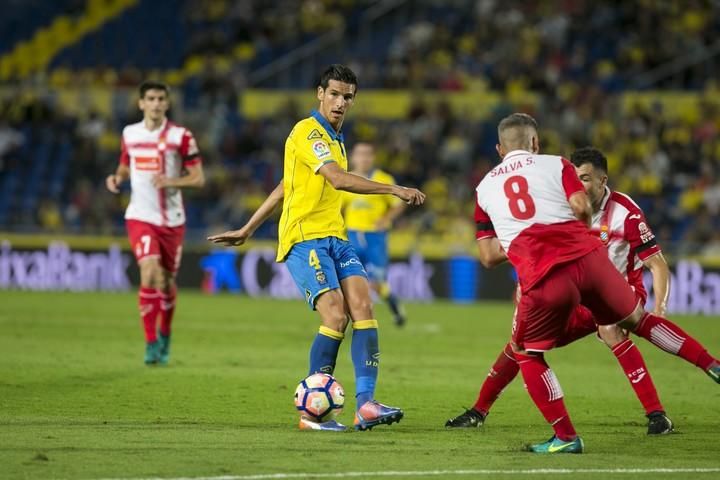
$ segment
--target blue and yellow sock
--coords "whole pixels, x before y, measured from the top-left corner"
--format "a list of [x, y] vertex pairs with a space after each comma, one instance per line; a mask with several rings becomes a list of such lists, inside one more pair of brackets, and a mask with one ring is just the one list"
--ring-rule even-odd
[[353, 324], [353, 335], [351, 349], [351, 353], [354, 366], [356, 381], [356, 406], [358, 408], [368, 401], [373, 399], [378, 372], [379, 360], [378, 328], [378, 324], [375, 319], [356, 321]]
[[309, 374], [320, 372], [325, 373], [332, 374], [334, 370], [339, 348], [345, 334], [321, 325], [318, 333], [315, 338], [310, 351], [310, 363]]
[[401, 315], [400, 306], [399, 302], [397, 298], [391, 291], [388, 282], [382, 282], [379, 287], [379, 295], [388, 305], [392, 312], [396, 316]]

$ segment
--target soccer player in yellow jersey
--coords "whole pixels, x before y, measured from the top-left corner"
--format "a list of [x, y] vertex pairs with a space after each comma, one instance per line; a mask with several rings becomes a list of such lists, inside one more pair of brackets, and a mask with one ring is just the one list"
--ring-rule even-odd
[[[284, 203], [279, 228], [279, 244], [277, 261], [286, 263], [289, 271], [311, 308], [318, 311], [322, 324], [310, 350], [310, 374], [318, 372], [332, 373], [349, 318], [354, 326], [351, 350], [356, 380], [356, 406], [355, 429], [366, 430], [380, 424], [392, 424], [404, 417], [401, 409], [383, 405], [373, 398], [379, 363], [378, 335], [366, 273], [357, 255], [347, 239], [341, 209], [342, 205], [341, 190], [364, 194], [393, 195], [412, 205], [421, 205], [426, 197], [420, 190], [375, 182], [347, 172], [347, 160], [341, 127], [346, 113], [354, 103], [358, 80], [352, 69], [334, 63], [322, 73], [317, 89], [319, 109], [295, 125], [285, 144], [284, 179], [241, 229], [209, 237], [211, 242], [240, 246], [270, 216], [278, 204]], [[303, 417], [300, 421], [300, 429], [325, 430], [345, 430], [344, 426], [334, 421], [318, 423]]]
[[[389, 261], [387, 246], [387, 232], [395, 220], [405, 210], [406, 204], [393, 195], [381, 195], [369, 196], [345, 192], [343, 202], [343, 211], [347, 230], [348, 238], [366, 269], [371, 286], [388, 305], [393, 313], [395, 324], [401, 326], [405, 324], [406, 318], [397, 298], [392, 294], [387, 279], [387, 270]], [[355, 143], [351, 153], [350, 162], [353, 173], [377, 182], [394, 185], [395, 179], [389, 174], [374, 167], [375, 153], [373, 145], [366, 142]]]

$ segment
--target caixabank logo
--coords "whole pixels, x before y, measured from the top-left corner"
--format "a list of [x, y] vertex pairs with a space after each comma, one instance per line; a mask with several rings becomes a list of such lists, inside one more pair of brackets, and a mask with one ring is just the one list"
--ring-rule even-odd
[[[667, 305], [669, 313], [684, 314], [720, 315], [720, 271], [707, 269], [697, 262], [681, 260], [677, 262], [671, 270], [670, 292]], [[643, 278], [645, 286], [649, 294], [647, 308], [651, 311], [655, 301], [652, 289], [652, 275], [646, 271]]]
[[[275, 262], [275, 251], [267, 249], [252, 249], [241, 255], [229, 250], [220, 250], [203, 257], [199, 262], [205, 273], [204, 289], [210, 292], [226, 289], [235, 293], [243, 292], [253, 297], [292, 298], [302, 296], [285, 265]], [[436, 296], [431, 283], [436, 268], [418, 255], [413, 255], [405, 261], [396, 261], [391, 263], [388, 269], [388, 281], [393, 292], [405, 299], [424, 301], [432, 300]], [[322, 280], [326, 279], [323, 271]], [[360, 262], [354, 259], [349, 262]]]
[[45, 250], [15, 250], [9, 241], [1, 241], [0, 246], [0, 289], [7, 289], [86, 291], [124, 291], [132, 287], [127, 272], [131, 262], [131, 255], [124, 253], [118, 245], [111, 245], [106, 252], [88, 252], [74, 251], [64, 242], [51, 242]]

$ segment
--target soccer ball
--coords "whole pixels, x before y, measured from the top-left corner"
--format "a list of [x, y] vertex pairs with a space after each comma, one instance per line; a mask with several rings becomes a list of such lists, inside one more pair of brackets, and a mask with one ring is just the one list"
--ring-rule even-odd
[[342, 387], [333, 376], [323, 373], [316, 373], [309, 376], [300, 382], [296, 389], [294, 399], [296, 408], [301, 414], [315, 421], [320, 422], [327, 421], [337, 416], [343, 409], [345, 398], [344, 391]]

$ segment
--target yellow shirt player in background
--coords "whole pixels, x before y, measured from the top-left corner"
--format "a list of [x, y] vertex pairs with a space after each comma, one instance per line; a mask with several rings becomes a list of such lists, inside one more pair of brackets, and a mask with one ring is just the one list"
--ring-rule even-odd
[[[412, 205], [422, 205], [426, 196], [419, 190], [375, 182], [347, 172], [347, 160], [341, 127], [346, 113], [354, 103], [358, 80], [352, 70], [342, 65], [333, 64], [322, 73], [317, 88], [318, 110], [296, 124], [286, 141], [283, 180], [241, 229], [209, 237], [209, 241], [230, 245], [241, 245], [272, 213], [278, 204], [284, 203], [279, 228], [278, 262], [285, 262], [290, 273], [311, 308], [319, 312], [322, 324], [310, 350], [310, 374], [321, 372], [332, 374], [341, 342], [350, 318], [353, 326], [351, 353], [356, 377], [356, 406], [355, 429], [366, 430], [380, 424], [389, 424], [399, 421], [405, 415], [401, 409], [383, 405], [374, 399], [379, 360], [377, 322], [374, 318], [369, 286], [365, 271], [351, 244], [347, 241], [342, 213], [342, 190], [362, 194], [393, 195]], [[344, 431], [344, 426], [333, 420], [321, 424], [301, 416], [300, 429]]]
[[[343, 209], [348, 238], [366, 269], [371, 286], [388, 305], [392, 312], [396, 326], [403, 326], [406, 322], [406, 316], [397, 298], [392, 294], [387, 279], [389, 261], [387, 244], [388, 230], [405, 209], [406, 204], [393, 195], [378, 195], [370, 196], [344, 192]], [[373, 145], [364, 141], [354, 145], [350, 159], [353, 174], [362, 176], [376, 182], [392, 185], [396, 182], [391, 175], [374, 167], [375, 153]]]

